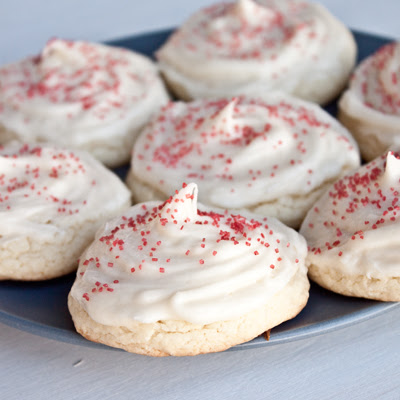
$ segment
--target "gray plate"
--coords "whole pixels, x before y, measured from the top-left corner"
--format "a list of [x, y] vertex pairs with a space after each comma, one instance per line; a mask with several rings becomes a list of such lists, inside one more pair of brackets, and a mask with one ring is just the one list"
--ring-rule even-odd
[[[93, 347], [112, 349], [106, 346], [88, 341], [76, 333], [67, 306], [67, 295], [76, 275], [72, 274], [65, 277], [43, 282], [18, 282], [8, 281], [0, 282], [0, 321], [16, 328], [49, 338], [69, 343]], [[323, 289], [316, 284], [312, 284], [309, 301], [304, 310], [294, 319], [280, 325], [272, 330], [270, 340], [266, 341], [263, 337], [259, 337], [249, 342], [234, 347], [229, 350], [236, 350], [252, 348], [288, 342], [324, 333], [362, 321], [389, 310], [400, 305], [400, 303], [385, 303], [341, 296]], [[129, 48], [151, 56], [156, 49], [162, 44], [172, 31], [167, 30], [121, 39], [109, 43], [111, 44]], [[390, 40], [363, 33], [354, 32], [359, 50], [359, 61]], [[336, 114], [336, 103], [334, 102], [325, 108], [332, 114]], [[115, 171], [123, 178], [127, 171], [127, 166]]]

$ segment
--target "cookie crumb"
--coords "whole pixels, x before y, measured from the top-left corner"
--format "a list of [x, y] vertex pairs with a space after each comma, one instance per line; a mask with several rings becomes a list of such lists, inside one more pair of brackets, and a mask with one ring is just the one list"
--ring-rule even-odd
[[77, 367], [83, 364], [83, 360], [81, 359], [77, 361], [73, 364], [73, 367]]
[[270, 328], [269, 330], [265, 331], [263, 335], [265, 340], [268, 341], [270, 340], [270, 336], [271, 330]]

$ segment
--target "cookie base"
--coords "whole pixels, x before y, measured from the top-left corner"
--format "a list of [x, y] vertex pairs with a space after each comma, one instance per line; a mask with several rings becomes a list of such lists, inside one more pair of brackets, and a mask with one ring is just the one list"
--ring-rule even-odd
[[385, 301], [400, 301], [400, 278], [396, 277], [385, 279], [368, 278], [364, 275], [345, 275], [336, 270], [329, 270], [331, 271], [322, 270], [315, 265], [309, 265], [309, 277], [314, 281], [324, 288], [342, 295], [365, 298], [374, 300]]
[[[2, 260], [0, 271], [0, 280], [38, 281], [51, 279], [63, 276], [76, 270], [78, 266], [78, 259], [84, 249], [91, 241], [94, 235], [94, 231], [75, 226], [67, 228], [59, 235], [54, 235], [51, 241], [39, 240], [35, 237], [23, 236], [11, 240], [0, 246], [0, 259]], [[91, 220], [88, 225], [93, 223]]]
[[79, 225], [77, 223], [62, 227], [59, 227], [60, 232], [53, 235], [53, 237], [43, 238], [39, 236], [21, 236], [3, 242], [0, 246], [0, 280], [38, 281], [51, 279], [63, 276], [76, 270], [78, 266], [78, 259], [87, 246], [91, 243], [97, 229], [104, 221], [121, 212], [130, 206], [129, 200], [111, 212], [106, 214], [99, 212], [98, 220], [86, 219], [81, 221]]
[[76, 330], [87, 339], [138, 354], [153, 356], [191, 356], [206, 353], [222, 351], [241, 343], [249, 341], [266, 331], [295, 316], [303, 309], [307, 302], [309, 294], [309, 283], [305, 268], [301, 268], [283, 290], [274, 295], [266, 305], [235, 320], [217, 322], [205, 325], [199, 325], [186, 322], [170, 320], [147, 324], [134, 321], [130, 327], [118, 326], [108, 326], [98, 323], [91, 318], [76, 299], [69, 295], [68, 306], [74, 322]]
[[399, 135], [400, 125], [396, 130], [378, 122], [365, 120], [350, 113], [339, 103], [338, 118], [341, 123], [349, 130], [359, 145], [361, 155], [364, 161], [369, 162], [381, 155], [394, 143], [394, 137]]

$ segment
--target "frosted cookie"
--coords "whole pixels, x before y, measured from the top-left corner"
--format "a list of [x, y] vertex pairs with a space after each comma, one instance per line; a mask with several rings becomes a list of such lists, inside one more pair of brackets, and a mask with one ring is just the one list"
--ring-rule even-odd
[[175, 355], [180, 356], [220, 351], [252, 339], [265, 331], [298, 314], [307, 302], [309, 289], [305, 259], [307, 251], [305, 240], [296, 232], [272, 218], [263, 219], [248, 213], [243, 215], [206, 207], [197, 203], [197, 185], [183, 185], [183, 189], [163, 203], [153, 202], [138, 204], [107, 223], [97, 232], [94, 242], [89, 246], [81, 258], [77, 276], [69, 296], [69, 307], [77, 331], [88, 339], [137, 353], [155, 356]]
[[235, 3], [219, 3], [199, 11], [186, 21], [156, 53], [163, 74], [168, 84], [178, 97], [185, 99], [234, 96], [239, 95], [261, 95], [277, 89], [320, 104], [326, 103], [339, 94], [346, 84], [356, 59], [356, 45], [353, 37], [349, 30], [320, 5], [296, 0], [240, 0]]
[[135, 201], [155, 199], [165, 200], [179, 182], [192, 180], [198, 184], [200, 189], [200, 201], [205, 204], [226, 209], [246, 209], [259, 214], [273, 216], [293, 227], [298, 227], [308, 210], [331, 182], [360, 163], [357, 145], [347, 130], [318, 106], [281, 94], [271, 94], [260, 101], [247, 97], [216, 100], [198, 100], [188, 103], [176, 102], [164, 107], [161, 111], [139, 136], [133, 151], [131, 167], [127, 179]]
[[148, 121], [152, 114], [167, 102], [167, 95], [156, 68], [150, 60], [139, 54], [123, 49], [92, 43], [54, 39], [48, 42], [39, 56], [28, 58], [16, 63], [0, 68], [0, 144], [15, 139], [25, 142], [51, 142], [64, 147], [84, 149], [109, 166], [116, 166], [129, 162], [130, 152], [136, 135]]
[[300, 231], [308, 240], [309, 252], [307, 260], [310, 277], [323, 287], [341, 294], [386, 301], [400, 301], [400, 225], [399, 221], [400, 211], [399, 197], [400, 183], [400, 158], [398, 153], [389, 152], [367, 164], [336, 182], [314, 206], [305, 219]]
[[400, 142], [400, 43], [393, 43], [385, 46], [363, 61], [355, 71], [350, 82], [350, 87], [343, 95], [339, 103], [339, 118], [343, 124], [347, 126], [358, 142], [363, 158], [367, 161], [374, 159], [387, 150], [392, 145]]
[[40, 280], [53, 278], [69, 273], [77, 268], [77, 260], [85, 248], [93, 239], [96, 230], [103, 222], [130, 206], [130, 193], [119, 179], [86, 152], [65, 150], [51, 145], [30, 145], [11, 142], [0, 148], [0, 279], [29, 280]]

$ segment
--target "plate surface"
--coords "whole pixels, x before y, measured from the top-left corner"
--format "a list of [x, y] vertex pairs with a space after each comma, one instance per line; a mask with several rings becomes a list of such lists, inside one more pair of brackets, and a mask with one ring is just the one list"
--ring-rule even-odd
[[[49, 338], [69, 343], [93, 347], [112, 349], [106, 346], [88, 341], [76, 333], [67, 306], [67, 296], [76, 274], [71, 274], [65, 277], [43, 282], [18, 282], [8, 281], [0, 282], [0, 321], [16, 328]], [[323, 289], [316, 284], [312, 284], [309, 301], [304, 310], [295, 318], [273, 329], [269, 341], [259, 337], [249, 342], [234, 347], [230, 350], [246, 349], [282, 343], [324, 333], [359, 322], [389, 310], [400, 305], [400, 303], [385, 303], [362, 299], [341, 296]], [[108, 44], [125, 47], [151, 56], [155, 50], [159, 48], [171, 32], [171, 29], [113, 41]], [[359, 49], [358, 62], [391, 40], [364, 33], [354, 32]], [[332, 103], [326, 109], [333, 114], [336, 114], [336, 104]], [[125, 176], [128, 167], [115, 170], [121, 177]]]

